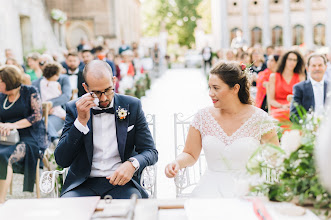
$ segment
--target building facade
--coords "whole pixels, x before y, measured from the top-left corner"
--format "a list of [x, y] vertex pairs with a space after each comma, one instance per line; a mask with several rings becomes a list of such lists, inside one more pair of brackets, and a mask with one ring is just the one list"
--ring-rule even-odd
[[46, 12], [44, 2], [43, 0], [13, 0], [9, 1], [5, 0], [0, 0], [0, 59], [2, 64], [5, 61], [4, 50], [8, 48], [13, 50], [15, 58], [21, 63], [23, 62], [23, 56], [34, 50], [39, 50], [41, 49], [53, 52], [59, 50], [59, 45], [53, 32], [48, 14]]
[[54, 9], [59, 9], [67, 14], [68, 19], [65, 25], [64, 30], [65, 34], [62, 32], [59, 34], [65, 37], [64, 41], [67, 48], [75, 48], [79, 43], [81, 38], [92, 39], [100, 38], [105, 40], [110, 47], [115, 48], [119, 47], [123, 39], [128, 44], [135, 41], [138, 42], [140, 37], [140, 0], [80, 0], [45, 0], [48, 12], [50, 12]]
[[249, 47], [259, 43], [265, 47], [269, 45], [282, 46], [289, 49], [292, 45], [303, 45], [309, 49], [324, 46], [331, 46], [331, 0], [226, 0], [222, 1], [216, 0], [212, 0], [212, 23], [214, 39], [214, 46], [217, 48], [229, 48], [231, 41], [235, 36], [235, 34], [238, 29], [242, 31], [243, 37], [247, 42]]

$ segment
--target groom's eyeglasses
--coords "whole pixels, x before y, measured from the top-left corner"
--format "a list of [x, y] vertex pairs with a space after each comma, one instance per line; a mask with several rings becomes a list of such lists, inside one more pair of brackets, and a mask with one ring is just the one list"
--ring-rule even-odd
[[114, 88], [110, 87], [106, 89], [102, 92], [103, 91], [90, 91], [92, 96], [95, 98], [101, 98], [102, 94], [106, 95], [107, 96], [114, 94]]

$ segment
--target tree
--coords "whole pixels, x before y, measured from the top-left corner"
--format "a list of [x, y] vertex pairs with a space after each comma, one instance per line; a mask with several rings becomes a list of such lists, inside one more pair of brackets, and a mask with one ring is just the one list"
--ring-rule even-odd
[[194, 44], [195, 40], [194, 35], [194, 30], [196, 26], [196, 20], [201, 17], [197, 12], [197, 7], [202, 0], [150, 0], [142, 2], [143, 14], [143, 34], [146, 36], [156, 36], [159, 34], [161, 25], [164, 21], [165, 27], [169, 34], [170, 39], [174, 41], [173, 43], [178, 43], [182, 46], [187, 46], [191, 48]]

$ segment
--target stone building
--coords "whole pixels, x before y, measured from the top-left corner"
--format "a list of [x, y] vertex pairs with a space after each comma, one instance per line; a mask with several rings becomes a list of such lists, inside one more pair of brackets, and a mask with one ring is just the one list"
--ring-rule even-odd
[[51, 26], [49, 17], [45, 9], [44, 0], [0, 0], [0, 60], [2, 64], [5, 60], [4, 55], [4, 50], [8, 48], [12, 49], [16, 59], [21, 63], [23, 62], [23, 56], [26, 55], [33, 50], [44, 49], [54, 52], [59, 49], [59, 45], [54, 34]]
[[229, 48], [231, 41], [235, 36], [236, 30], [240, 29], [243, 33], [243, 38], [248, 42], [249, 46], [260, 44], [264, 46], [272, 45], [281, 46], [288, 48], [294, 45], [300, 45], [304, 44], [308, 49], [324, 46], [331, 46], [331, 0], [226, 0], [222, 1], [216, 0], [212, 0], [212, 23], [214, 39], [214, 46], [217, 48]]
[[[45, 0], [47, 8], [49, 12], [53, 9], [59, 9], [65, 12], [68, 18], [64, 28], [65, 34], [62, 32], [58, 35], [65, 36], [65, 43], [68, 48], [76, 47], [79, 43], [81, 38], [92, 39], [101, 38], [106, 40], [109, 46], [113, 48], [118, 48], [123, 40], [128, 44], [134, 41], [138, 42], [140, 37], [140, 0], [60, 0]], [[53, 27], [56, 29], [59, 27]]]

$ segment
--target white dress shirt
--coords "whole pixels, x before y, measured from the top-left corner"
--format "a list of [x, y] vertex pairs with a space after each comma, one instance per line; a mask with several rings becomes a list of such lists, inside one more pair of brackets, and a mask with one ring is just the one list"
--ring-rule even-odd
[[[115, 115], [107, 113], [103, 113], [96, 115], [92, 115], [93, 131], [93, 156], [90, 177], [106, 177], [112, 175], [117, 168], [122, 164], [119, 152], [118, 147], [116, 132]], [[89, 128], [87, 126], [83, 126], [77, 119], [74, 123], [77, 129], [86, 134], [89, 132]], [[113, 99], [109, 107], [113, 107], [114, 103]], [[97, 109], [101, 108], [95, 107]]]
[[[71, 89], [77, 89], [78, 87], [78, 78], [79, 68], [78, 68], [74, 71], [70, 71], [72, 70], [68, 69], [68, 74], [71, 87]], [[78, 97], [77, 93], [75, 93], [73, 98], [76, 99]]]
[[322, 81], [318, 82], [310, 78], [312, 85], [314, 94], [315, 106], [314, 110], [316, 114], [320, 115], [321, 114], [324, 112], [324, 78]]

